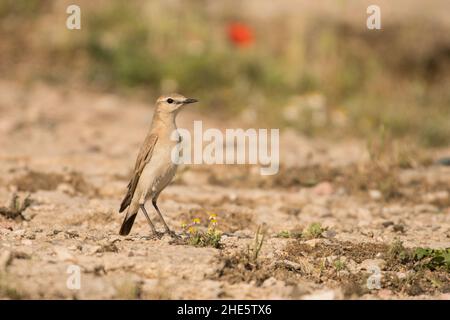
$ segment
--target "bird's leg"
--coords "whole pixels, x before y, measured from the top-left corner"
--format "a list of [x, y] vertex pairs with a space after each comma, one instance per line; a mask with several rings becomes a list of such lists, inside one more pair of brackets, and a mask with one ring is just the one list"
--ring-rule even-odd
[[152, 222], [146, 211], [144, 204], [140, 204], [140, 207], [146, 218], [148, 223], [150, 226], [152, 230], [153, 234], [157, 236], [158, 234], [153, 223]]
[[169, 227], [165, 221], [157, 205], [157, 200], [153, 198], [152, 203], [162, 221], [164, 225], [166, 233], [167, 233], [172, 236], [176, 236], [175, 232], [171, 231]]

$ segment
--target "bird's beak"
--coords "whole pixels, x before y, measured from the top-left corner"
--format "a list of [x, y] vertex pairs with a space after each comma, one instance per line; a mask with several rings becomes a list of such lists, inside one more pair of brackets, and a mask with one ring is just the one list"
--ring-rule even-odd
[[188, 104], [198, 102], [198, 100], [196, 99], [190, 98], [188, 98], [184, 100], [183, 103], [184, 104]]

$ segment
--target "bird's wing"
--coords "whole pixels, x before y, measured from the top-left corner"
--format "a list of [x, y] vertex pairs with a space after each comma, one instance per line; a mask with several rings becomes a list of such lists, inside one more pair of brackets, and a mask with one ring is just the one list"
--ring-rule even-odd
[[133, 175], [128, 185], [128, 190], [126, 195], [121, 204], [119, 212], [124, 211], [130, 204], [134, 194], [140, 177], [145, 166], [150, 160], [155, 146], [158, 139], [158, 136], [155, 134], [148, 134], [144, 141], [143, 145], [141, 147], [138, 155], [136, 161], [134, 170]]

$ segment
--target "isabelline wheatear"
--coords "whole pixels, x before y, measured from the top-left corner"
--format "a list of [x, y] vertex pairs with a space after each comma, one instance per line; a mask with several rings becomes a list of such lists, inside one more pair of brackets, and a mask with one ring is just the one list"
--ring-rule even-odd
[[164, 95], [157, 99], [156, 107], [150, 129], [141, 147], [135, 163], [134, 171], [131, 180], [128, 185], [128, 190], [126, 195], [121, 204], [119, 212], [123, 212], [127, 207], [128, 210], [120, 229], [120, 235], [129, 235], [139, 209], [143, 212], [153, 233], [157, 234], [155, 227], [146, 211], [145, 206], [146, 201], [151, 199], [153, 206], [164, 224], [165, 230], [169, 234], [174, 235], [166, 223], [157, 205], [157, 200], [160, 193], [172, 180], [176, 171], [177, 167], [172, 158], [172, 150], [176, 147], [178, 142], [171, 138], [174, 131], [177, 129], [175, 120], [178, 113], [185, 105], [196, 102], [196, 99], [187, 98], [179, 94]]

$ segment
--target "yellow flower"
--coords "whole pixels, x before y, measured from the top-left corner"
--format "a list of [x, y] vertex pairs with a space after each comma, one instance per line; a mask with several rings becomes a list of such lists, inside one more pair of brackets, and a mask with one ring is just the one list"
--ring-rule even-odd
[[188, 230], [189, 233], [191, 234], [195, 234], [196, 232], [196, 228], [192, 226], [190, 226]]
[[213, 213], [211, 213], [209, 217], [209, 220], [215, 220], [217, 218], [217, 214]]
[[200, 224], [200, 222], [201, 222], [199, 218], [195, 218], [192, 220], [194, 224]]

